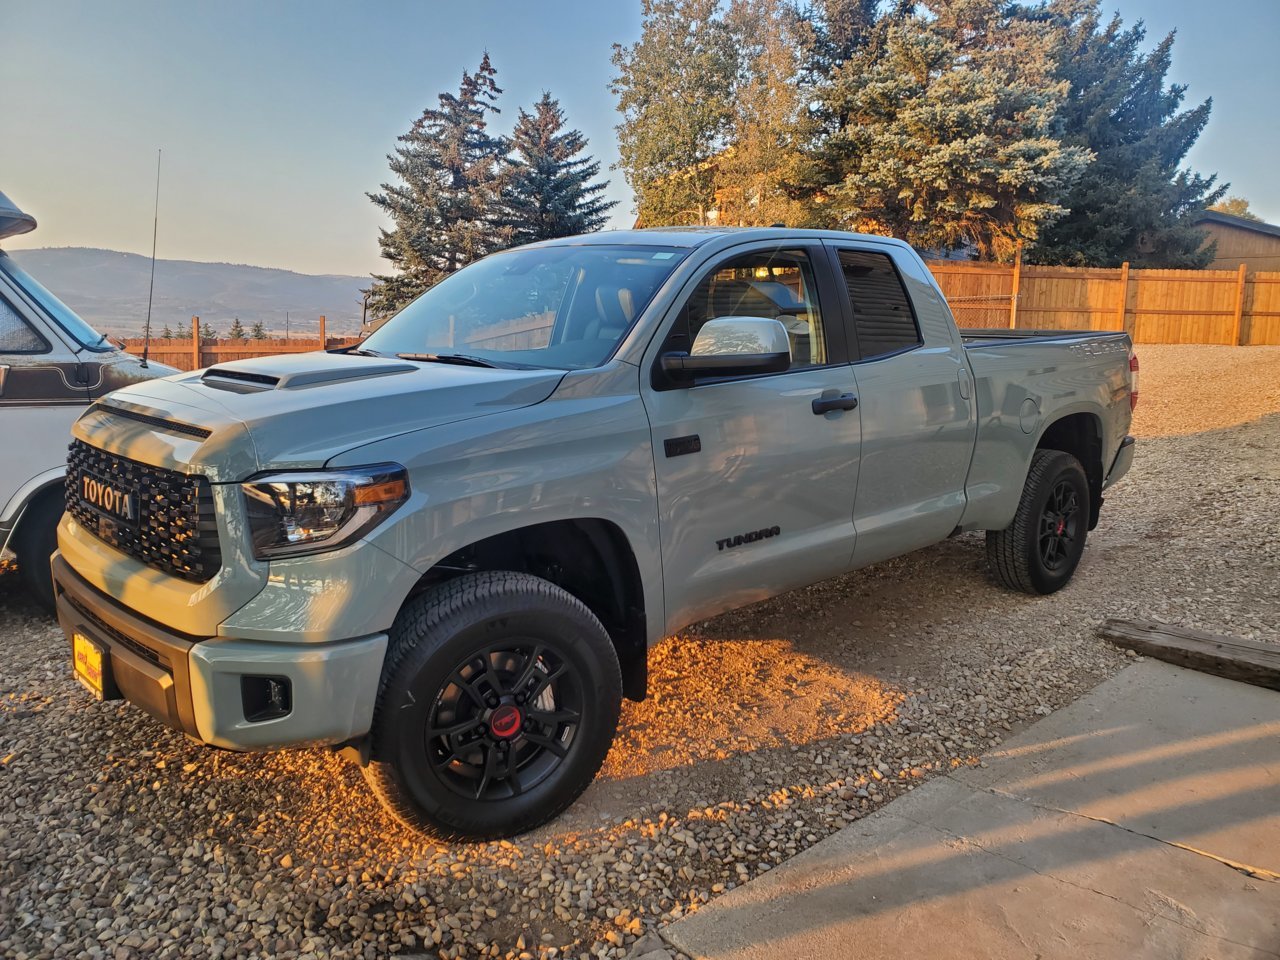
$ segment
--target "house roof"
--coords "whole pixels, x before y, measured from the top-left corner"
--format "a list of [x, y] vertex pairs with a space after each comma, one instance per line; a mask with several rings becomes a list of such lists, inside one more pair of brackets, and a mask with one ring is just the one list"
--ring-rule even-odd
[[1212, 210], [1205, 210], [1198, 215], [1195, 220], [1196, 224], [1213, 223], [1249, 230], [1271, 236], [1280, 237], [1280, 226], [1267, 223], [1262, 221], [1241, 217]]

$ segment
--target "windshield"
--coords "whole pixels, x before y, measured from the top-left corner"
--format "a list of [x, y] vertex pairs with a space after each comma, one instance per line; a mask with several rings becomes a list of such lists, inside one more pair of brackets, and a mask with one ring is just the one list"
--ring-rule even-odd
[[495, 255], [468, 266], [429, 289], [366, 339], [362, 349], [384, 355], [462, 355], [502, 366], [526, 366], [577, 369], [597, 366], [610, 356], [636, 318], [687, 251], [678, 247], [585, 245], [519, 249]]
[[0, 268], [18, 287], [53, 319], [64, 331], [85, 348], [101, 352], [109, 352], [115, 349], [107, 340], [78, 315], [21, 268], [6, 254], [0, 251]]

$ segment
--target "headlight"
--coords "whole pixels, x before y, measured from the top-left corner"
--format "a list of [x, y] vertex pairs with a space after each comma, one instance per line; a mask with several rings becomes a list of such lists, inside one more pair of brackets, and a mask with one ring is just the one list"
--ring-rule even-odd
[[388, 463], [342, 470], [274, 474], [253, 479], [241, 485], [244, 492], [255, 558], [265, 559], [313, 553], [335, 549], [364, 535], [406, 500], [410, 494], [406, 470], [398, 464]]

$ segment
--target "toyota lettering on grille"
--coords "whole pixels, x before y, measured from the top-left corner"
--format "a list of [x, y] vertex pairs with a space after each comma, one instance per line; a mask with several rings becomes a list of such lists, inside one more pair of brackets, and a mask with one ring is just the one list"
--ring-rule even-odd
[[137, 504], [135, 495], [130, 492], [117, 488], [106, 482], [83, 472], [80, 478], [80, 494], [84, 501], [95, 508], [116, 518], [132, 524], [137, 522]]

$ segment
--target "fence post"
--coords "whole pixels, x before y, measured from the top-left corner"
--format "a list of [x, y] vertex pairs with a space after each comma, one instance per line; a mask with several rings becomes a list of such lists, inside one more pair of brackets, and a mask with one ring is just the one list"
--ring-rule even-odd
[[1243, 311], [1246, 293], [1246, 264], [1240, 263], [1238, 270], [1236, 299], [1234, 311], [1231, 344], [1241, 346]]
[[320, 315], [319, 320], [319, 328], [320, 350], [323, 351], [327, 349], [326, 320], [325, 315]]
[[1020, 292], [1023, 241], [1017, 240], [1015, 259], [1013, 267], [1009, 323], [1009, 329], [1017, 329], [1017, 315]]
[[1125, 331], [1126, 327], [1127, 301], [1130, 263], [1126, 261], [1121, 265], [1119, 285], [1119, 294], [1116, 321], [1118, 330]]
[[200, 320], [198, 316], [191, 317], [192, 331], [192, 352], [193, 370], [197, 370], [201, 368], [201, 355]]

